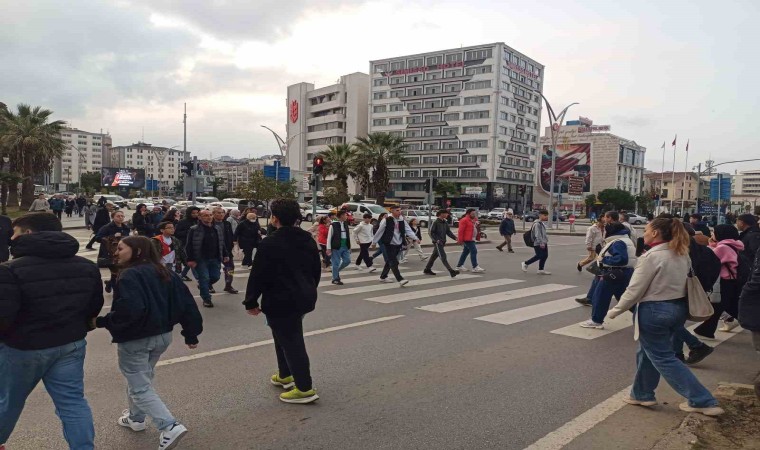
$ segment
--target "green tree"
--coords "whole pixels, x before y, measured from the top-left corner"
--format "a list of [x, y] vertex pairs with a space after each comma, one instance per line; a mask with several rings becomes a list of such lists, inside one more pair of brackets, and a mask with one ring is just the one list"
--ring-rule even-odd
[[344, 187], [340, 183], [335, 187], [329, 187], [325, 188], [323, 192], [323, 196], [326, 202], [332, 205], [338, 206], [348, 201], [350, 197]]
[[456, 183], [447, 181], [439, 181], [436, 185], [434, 192], [437, 196], [442, 196], [442, 201], [441, 206], [446, 208], [446, 204], [449, 195], [453, 195], [458, 193], [459, 191]]
[[219, 188], [225, 184], [227, 180], [225, 178], [219, 177], [214, 177], [211, 183], [212, 189], [212, 194], [213, 196], [218, 198], [218, 194]]
[[276, 181], [274, 179], [265, 177], [262, 171], [256, 171], [251, 173], [250, 178], [248, 183], [238, 188], [239, 195], [246, 199], [253, 199], [268, 202], [277, 198], [286, 198], [295, 199], [297, 196], [297, 185], [296, 180]]
[[81, 180], [82, 188], [87, 194], [91, 194], [100, 190], [101, 188], [101, 172], [86, 172], [81, 175]]
[[336, 144], [332, 145], [328, 145], [327, 149], [320, 152], [319, 155], [323, 157], [324, 161], [324, 171], [325, 175], [333, 175], [346, 193], [348, 192], [348, 176], [354, 177], [355, 173], [354, 170], [357, 151], [353, 144]]
[[614, 188], [616, 189], [606, 189], [599, 192], [598, 197], [599, 201], [601, 201], [606, 209], [620, 210], [621, 209], [630, 210], [634, 208], [635, 204], [635, 198], [627, 191]]
[[[10, 171], [20, 173], [22, 177], [21, 209], [28, 209], [34, 198], [34, 184], [33, 177], [38, 174], [50, 172], [54, 159], [62, 157], [66, 145], [59, 135], [67, 123], [59, 120], [49, 121], [53, 112], [38, 106], [33, 108], [25, 104], [19, 104], [17, 114], [7, 109], [0, 109], [0, 146], [4, 148], [5, 154], [9, 156]], [[12, 182], [9, 186], [9, 202], [14, 202], [14, 198], [17, 194], [16, 184]]]
[[[368, 181], [371, 188], [374, 193], [378, 205], [384, 205], [390, 182], [390, 176], [389, 165], [410, 165], [406, 157], [407, 147], [402, 138], [381, 132], [370, 133], [367, 137], [357, 138], [356, 147], [358, 152], [356, 170], [360, 183]], [[359, 174], [359, 169], [366, 170], [365, 174]]]

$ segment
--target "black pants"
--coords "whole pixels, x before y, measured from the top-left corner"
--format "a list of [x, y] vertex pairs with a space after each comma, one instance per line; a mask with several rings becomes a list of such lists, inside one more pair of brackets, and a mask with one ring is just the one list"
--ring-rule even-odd
[[714, 314], [708, 319], [694, 329], [695, 333], [705, 336], [714, 336], [716, 330], [721, 316], [724, 311], [734, 318], [738, 317], [738, 300], [741, 293], [741, 287], [737, 280], [725, 279], [720, 279], [720, 294], [721, 302], [713, 305], [714, 309]]
[[310, 373], [310, 364], [304, 341], [302, 321], [303, 316], [279, 317], [268, 317], [267, 322], [272, 332], [278, 365], [279, 377], [284, 378], [293, 375], [296, 386], [300, 391], [304, 392], [312, 389], [312, 381]]
[[242, 248], [244, 255], [242, 262], [243, 267], [244, 266], [250, 266], [252, 265], [253, 255], [253, 251], [255, 247], [251, 246], [246, 246]]
[[326, 245], [320, 244], [319, 245], [319, 250], [322, 257], [323, 264], [326, 268], [331, 266], [331, 259], [327, 256], [326, 251]]
[[401, 246], [399, 245], [385, 244], [385, 264], [382, 272], [380, 278], [383, 279], [387, 278], [389, 271], [392, 271], [397, 281], [402, 281], [403, 279], [399, 271], [398, 266], [398, 255], [401, 250]]
[[435, 243], [433, 252], [425, 268], [425, 271], [430, 271], [436, 259], [440, 257], [441, 261], [446, 269], [451, 273], [454, 271], [449, 264], [447, 260], [447, 256], [444, 248], [445, 244]]
[[365, 262], [367, 267], [371, 267], [373, 264], [373, 260], [369, 254], [369, 249], [372, 243], [367, 243], [365, 244], [360, 244], [360, 250], [359, 255], [356, 261], [357, 267], [363, 261]]
[[52, 212], [59, 220], [62, 219], [62, 210], [53, 210]]

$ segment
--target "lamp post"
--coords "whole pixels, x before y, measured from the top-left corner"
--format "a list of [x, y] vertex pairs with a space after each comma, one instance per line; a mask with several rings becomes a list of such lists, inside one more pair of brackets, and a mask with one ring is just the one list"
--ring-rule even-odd
[[571, 106], [580, 104], [576, 102], [572, 103], [564, 108], [559, 114], [555, 114], [553, 109], [544, 95], [539, 92], [546, 105], [549, 117], [552, 124], [550, 128], [551, 132], [550, 136], [552, 145], [551, 166], [551, 176], [549, 198], [549, 205], [548, 209], [549, 217], [549, 228], [552, 228], [554, 220], [553, 215], [553, 209], [555, 178], [557, 142], [559, 136], [559, 130], [567, 111]]
[[[69, 144], [69, 147], [77, 152], [78, 156], [77, 172], [78, 180], [78, 191], [81, 192], [82, 190], [81, 180], [82, 178], [82, 167], [83, 151], [77, 147], [72, 144]], [[68, 180], [69, 184], [71, 182], [70, 177], [70, 169], [69, 174]]]
[[304, 133], [302, 132], [298, 133], [294, 135], [285, 141], [274, 131], [268, 127], [261, 125], [261, 127], [266, 129], [270, 131], [274, 136], [277, 142], [281, 155], [281, 157], [285, 157], [289, 144], [297, 137]]

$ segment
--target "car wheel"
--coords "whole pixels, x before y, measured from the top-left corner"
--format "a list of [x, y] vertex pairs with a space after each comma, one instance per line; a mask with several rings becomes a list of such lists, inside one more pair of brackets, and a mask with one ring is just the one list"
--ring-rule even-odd
[[305, 220], [308, 222], [312, 222], [312, 218], [313, 218], [312, 214], [307, 214]]
[[642, 221], [638, 220], [635, 222], [635, 225], [641, 225], [642, 223]]
[[427, 225], [427, 221], [423, 221], [425, 220], [421, 221], [420, 222], [420, 226], [424, 228], [426, 228], [428, 224]]

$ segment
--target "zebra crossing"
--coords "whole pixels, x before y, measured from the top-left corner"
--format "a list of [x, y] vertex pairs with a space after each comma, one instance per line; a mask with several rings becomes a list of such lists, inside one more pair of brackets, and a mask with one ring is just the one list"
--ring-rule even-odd
[[[549, 316], [564, 317], [560, 314], [575, 311], [584, 311], [590, 316], [590, 308], [582, 306], [573, 300], [585, 291], [588, 287], [558, 283], [549, 283], [530, 286], [520, 285], [529, 281], [527, 275], [525, 279], [510, 278], [484, 279], [484, 274], [472, 274], [464, 273], [452, 279], [443, 273], [436, 277], [427, 277], [419, 271], [405, 272], [401, 274], [411, 282], [403, 289], [394, 284], [379, 284], [377, 272], [368, 277], [364, 271], [349, 271], [341, 273], [341, 279], [351, 287], [328, 286], [319, 290], [322, 298], [350, 298], [385, 305], [396, 305], [410, 302], [440, 299], [442, 295], [449, 297], [446, 301], [410, 306], [414, 309], [430, 313], [441, 314], [472, 311], [472, 320], [493, 325], [510, 326]], [[604, 330], [580, 328], [576, 312], [564, 327], [545, 331], [551, 334], [586, 340], [598, 339], [632, 327], [632, 314], [626, 313], [606, 322]], [[477, 315], [478, 309], [489, 305], [503, 305], [504, 311], [483, 315]], [[536, 300], [535, 304], [509, 309], [510, 303], [517, 300]], [[459, 298], [451, 300], [451, 294], [459, 294]], [[330, 279], [330, 273], [325, 273], [322, 278]], [[576, 292], [574, 296], [567, 295]]]

